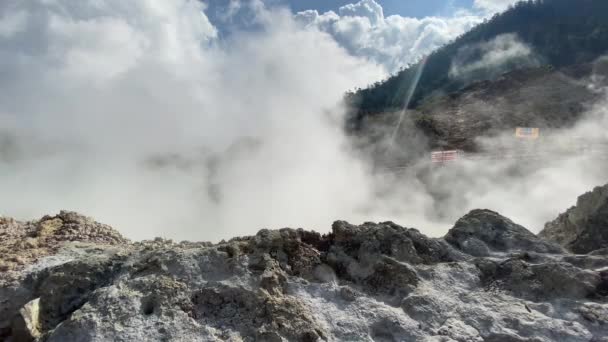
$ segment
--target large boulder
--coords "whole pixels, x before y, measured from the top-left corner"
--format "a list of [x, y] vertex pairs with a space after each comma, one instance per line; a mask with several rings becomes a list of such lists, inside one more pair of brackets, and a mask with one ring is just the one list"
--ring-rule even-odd
[[462, 251], [473, 256], [488, 256], [495, 252], [514, 252], [559, 253], [563, 251], [559, 246], [541, 239], [536, 236], [525, 228], [517, 224], [495, 212], [488, 210], [473, 210], [455, 223], [454, 227], [445, 235], [445, 240]]
[[[34, 307], [40, 308], [41, 329], [48, 329], [46, 318], [54, 325], [78, 307], [77, 303], [85, 301], [84, 293], [78, 291], [90, 292], [86, 287], [96, 288], [95, 282], [90, 282], [89, 276], [93, 274], [100, 280], [105, 281], [105, 273], [99, 274], [93, 264], [93, 259], [90, 253], [85, 258], [69, 263], [75, 256], [59, 253], [67, 244], [74, 243], [90, 244], [96, 247], [109, 246], [121, 246], [130, 243], [119, 232], [108, 226], [73, 212], [61, 211], [57, 216], [46, 216], [36, 221], [23, 222], [10, 218], [0, 217], [0, 340], [8, 332], [17, 310], [24, 308], [27, 303], [37, 297], [42, 297]], [[14, 326], [13, 329], [23, 332], [31, 328], [31, 324], [24, 321], [25, 316], [20, 318], [22, 326]], [[44, 310], [48, 308], [54, 310], [68, 310], [56, 317]], [[57, 309], [56, 304], [48, 305], [52, 301], [60, 302], [61, 309]], [[48, 296], [36, 294], [45, 291]], [[52, 280], [44, 283], [47, 278]], [[66, 297], [69, 292], [73, 293]]]
[[548, 240], [558, 243], [574, 253], [583, 254], [608, 247], [608, 184], [607, 184], [579, 197], [576, 205], [557, 217], [554, 221], [548, 222], [545, 227], [539, 234], [539, 236]]

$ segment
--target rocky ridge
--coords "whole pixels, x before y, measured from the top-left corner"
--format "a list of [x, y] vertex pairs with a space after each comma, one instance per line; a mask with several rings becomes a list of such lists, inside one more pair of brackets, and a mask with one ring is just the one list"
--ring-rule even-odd
[[131, 242], [112, 229], [75, 213], [65, 212], [33, 222], [20, 222], [9, 219], [0, 219], [0, 256], [3, 269], [0, 278], [0, 340], [15, 341], [447, 341], [608, 341], [608, 257], [607, 253], [572, 254], [492, 211], [476, 209], [460, 219], [444, 238], [429, 238], [417, 230], [403, 227], [391, 222], [354, 225], [341, 221], [335, 222], [330, 233], [325, 235], [300, 229], [262, 230], [255, 235], [214, 244], [162, 240]]

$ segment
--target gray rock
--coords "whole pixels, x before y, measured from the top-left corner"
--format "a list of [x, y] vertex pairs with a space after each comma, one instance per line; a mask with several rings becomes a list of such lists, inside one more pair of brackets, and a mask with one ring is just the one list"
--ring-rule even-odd
[[[599, 252], [588, 255], [572, 255], [494, 212], [477, 210], [462, 218], [444, 239], [428, 238], [415, 229], [405, 228], [393, 223], [366, 223], [359, 226], [337, 221], [330, 234], [324, 235], [299, 229], [263, 230], [254, 236], [237, 238], [219, 243], [177, 243], [161, 239], [132, 243], [119, 237], [118, 233], [80, 215], [65, 212], [55, 217], [25, 223], [4, 219], [0, 224], [0, 234], [11, 239], [0, 240], [0, 250], [9, 260], [23, 256], [21, 262], [14, 262], [0, 277], [0, 340], [52, 341], [435, 341], [599, 341], [607, 335], [608, 254]], [[23, 245], [23, 249], [13, 248], [19, 239], [25, 242], [28, 236], [37, 240]], [[41, 248], [44, 252], [28, 254]]]
[[489, 210], [474, 210], [459, 220], [451, 230], [445, 235], [445, 240], [462, 251], [468, 254], [481, 257], [488, 256], [493, 252], [514, 252], [521, 251], [526, 252], [549, 253], [560, 253], [564, 251], [558, 246], [552, 243], [542, 240], [526, 229], [499, 214]]
[[508, 291], [514, 295], [534, 301], [544, 301], [559, 298], [566, 298], [585, 299], [596, 295], [603, 296], [599, 291], [599, 287], [602, 281], [601, 273], [591, 270], [580, 269], [568, 263], [558, 262], [550, 262], [538, 264], [534, 264], [518, 259], [509, 259], [504, 261], [485, 261], [486, 265], [481, 266], [482, 274], [481, 278], [486, 287], [494, 287]]
[[[576, 205], [568, 210], [553, 221], [546, 224], [544, 229], [539, 234], [539, 236], [548, 240], [553, 241], [563, 246], [567, 249], [575, 253], [584, 254], [598, 250], [608, 248], [608, 185], [596, 188], [592, 191], [579, 197]], [[597, 253], [607, 253], [605, 251]]]

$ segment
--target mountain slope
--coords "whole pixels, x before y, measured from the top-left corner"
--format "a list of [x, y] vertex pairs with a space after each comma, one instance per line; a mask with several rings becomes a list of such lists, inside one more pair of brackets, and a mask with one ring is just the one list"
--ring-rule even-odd
[[421, 157], [427, 158], [428, 149], [460, 149], [470, 152], [482, 152], [484, 147], [479, 144], [478, 137], [495, 137], [504, 132], [513, 134], [515, 127], [539, 127], [544, 133], [553, 129], [570, 127], [584, 117], [597, 101], [605, 98], [604, 88], [608, 85], [608, 59], [600, 59], [594, 62], [556, 69], [548, 67], [524, 68], [505, 73], [493, 80], [477, 81], [460, 90], [444, 96], [437, 96], [422, 102], [417, 108], [408, 110], [398, 132], [395, 131], [401, 111], [384, 112], [363, 117], [358, 130], [352, 133], [351, 137], [357, 147], [374, 160], [376, 165], [401, 165]]
[[[476, 81], [494, 78], [501, 73], [523, 67], [548, 65], [558, 69], [567, 66], [591, 62], [608, 51], [608, 2], [601, 0], [533, 0], [522, 2], [505, 12], [478, 26], [416, 64], [406, 68], [399, 73], [366, 89], [347, 94], [347, 99], [354, 108], [350, 124], [355, 130], [361, 126], [362, 119], [367, 116], [401, 109], [404, 105], [412, 85], [416, 85], [408, 107], [415, 108], [423, 100], [435, 94], [439, 95], [454, 92]], [[456, 64], [467, 66], [478, 66], [472, 71], [468, 68], [465, 76], [453, 71]], [[489, 51], [496, 48], [502, 49], [504, 60], [498, 60]], [[420, 81], [416, 81], [420, 71]]]

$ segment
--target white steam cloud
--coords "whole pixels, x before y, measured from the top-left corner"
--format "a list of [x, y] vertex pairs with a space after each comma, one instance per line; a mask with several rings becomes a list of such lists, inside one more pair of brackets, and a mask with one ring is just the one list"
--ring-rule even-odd
[[449, 162], [441, 166], [430, 166], [430, 154], [396, 173], [383, 174], [376, 179], [378, 198], [369, 205], [369, 212], [380, 217], [389, 217], [401, 223], [418, 227], [425, 233], [435, 236], [443, 235], [456, 220], [472, 209], [485, 208], [497, 211], [535, 232], [540, 231], [546, 223], [576, 203], [577, 197], [599, 185], [608, 184], [608, 134], [605, 129], [608, 119], [608, 94], [604, 93], [604, 100], [600, 101], [573, 127], [565, 129], [541, 129], [541, 139], [532, 141], [518, 140], [514, 137], [515, 129], [507, 131], [501, 135], [480, 139], [479, 144], [484, 153], [470, 154], [457, 162]]
[[[0, 2], [0, 134], [0, 213], [27, 220], [64, 209], [76, 210], [116, 227], [130, 238], [139, 239], [161, 236], [177, 239], [214, 240], [252, 233], [261, 228], [302, 227], [326, 231], [334, 219], [346, 219], [354, 222], [392, 220], [436, 236], [445, 232], [458, 217], [477, 207], [490, 207], [536, 229], [575, 201], [575, 196], [606, 180], [604, 164], [574, 159], [556, 166], [542, 167], [527, 174], [514, 172], [510, 164], [467, 163], [432, 173], [415, 174], [416, 167], [403, 177], [370, 175], [367, 164], [353, 156], [341, 127], [344, 110], [339, 103], [345, 91], [384, 78], [384, 69], [372, 62], [351, 55], [330, 36], [313, 25], [304, 30], [291, 13], [280, 9], [268, 10], [256, 3], [254, 9], [260, 26], [252, 32], [234, 32], [228, 40], [217, 40], [218, 32], [207, 18], [199, 1], [113, 0], [54, 1], [10, 0]], [[348, 7], [338, 21], [346, 23], [379, 10], [368, 0], [369, 8]], [[424, 37], [419, 30], [409, 30], [406, 22], [392, 27], [398, 40], [403, 34]], [[607, 118], [605, 103], [590, 113], [590, 123]], [[366, 23], [400, 21], [372, 15]], [[597, 125], [581, 123], [582, 127], [597, 130]]]
[[[329, 37], [313, 31], [298, 30], [287, 11], [259, 12], [265, 28], [260, 32], [235, 34], [229, 42], [214, 42], [216, 31], [207, 20], [198, 1], [112, 0], [75, 2], [64, 0], [52, 2], [28, 1], [2, 2], [0, 9], [5, 34], [0, 39], [0, 71], [1, 75], [0, 118], [5, 154], [0, 179], [2, 213], [29, 218], [66, 208], [80, 211], [116, 226], [132, 238], [148, 238], [159, 235], [177, 238], [214, 239], [252, 232], [259, 228], [291, 225], [326, 226], [336, 217], [347, 215], [367, 197], [368, 188], [362, 165], [345, 153], [346, 141], [341, 133], [339, 101], [346, 89], [366, 84], [384, 76], [380, 68], [349, 56]], [[182, 168], [150, 162], [173, 154], [196, 162]], [[23, 12], [20, 25], [4, 23]]]
[[539, 59], [535, 54], [532, 48], [520, 40], [516, 33], [500, 34], [490, 41], [477, 44], [470, 46], [465, 46], [459, 50], [457, 55], [453, 59], [450, 71], [450, 77], [457, 78], [468, 78], [472, 77], [476, 74], [482, 73], [489, 77], [495, 76], [506, 70], [513, 69], [515, 65], [518, 67], [529, 67], [541, 65]]
[[474, 26], [482, 22], [484, 16], [463, 11], [459, 11], [452, 17], [426, 17], [421, 19], [396, 15], [385, 17], [382, 7], [375, 0], [362, 0], [355, 4], [349, 4], [340, 8], [337, 13], [331, 11], [321, 14], [314, 10], [304, 11], [296, 14], [296, 20], [307, 27], [317, 29], [329, 34], [353, 55], [366, 58], [385, 67], [388, 72], [395, 72], [454, 39]]
[[509, 6], [513, 5], [523, 0], [474, 0], [474, 7], [489, 13], [494, 13], [506, 10]]

